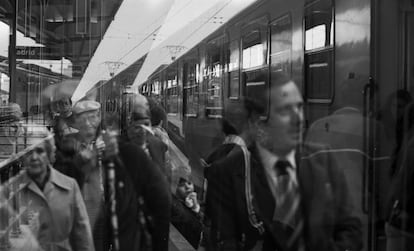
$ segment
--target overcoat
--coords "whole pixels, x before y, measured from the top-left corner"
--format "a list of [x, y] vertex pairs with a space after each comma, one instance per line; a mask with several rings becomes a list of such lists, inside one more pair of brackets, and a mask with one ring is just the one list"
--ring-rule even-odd
[[90, 225], [85, 206], [78, 185], [75, 180], [50, 167], [50, 176], [42, 191], [28, 175], [24, 172], [21, 182], [21, 188], [18, 194], [21, 205], [19, 206], [27, 208], [27, 213], [38, 218], [38, 224], [37, 238], [40, 245], [44, 250], [68, 250], [66, 251], [79, 250], [90, 251], [94, 249]]

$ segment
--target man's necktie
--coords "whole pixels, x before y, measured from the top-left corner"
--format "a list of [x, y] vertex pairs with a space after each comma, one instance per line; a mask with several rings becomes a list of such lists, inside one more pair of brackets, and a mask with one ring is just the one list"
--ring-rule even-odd
[[289, 250], [301, 250], [302, 245], [301, 236], [302, 238], [303, 221], [301, 216], [299, 213], [300, 196], [297, 183], [293, 181], [292, 174], [293, 170], [291, 164], [285, 160], [278, 160], [274, 166], [277, 178], [275, 195], [276, 193], [276, 205], [273, 220], [277, 226], [280, 226], [279, 230], [283, 231], [286, 237], [285, 242]]

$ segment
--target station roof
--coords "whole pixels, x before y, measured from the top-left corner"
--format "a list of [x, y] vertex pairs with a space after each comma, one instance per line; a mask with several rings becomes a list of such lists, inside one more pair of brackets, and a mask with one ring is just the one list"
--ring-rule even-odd
[[[115, 78], [114, 74], [122, 73], [128, 77], [122, 77], [131, 87], [136, 87], [145, 82], [150, 75], [161, 65], [172, 63], [173, 59], [183, 54], [225, 23], [233, 16], [257, 0], [213, 0], [209, 1], [187, 0], [149, 0], [143, 1], [125, 0], [0, 0], [0, 21], [10, 24], [13, 11], [13, 3], [17, 2], [17, 30], [25, 37], [33, 39], [35, 43], [46, 47], [41, 53], [41, 58], [46, 60], [44, 50], [53, 57], [64, 58], [63, 62], [69, 61], [67, 75], [80, 81], [78, 87], [73, 94], [72, 100], [77, 101], [84, 95], [97, 83], [108, 78], [108, 71], [111, 78]], [[129, 67], [127, 71], [122, 71]]]
[[17, 7], [17, 30], [26, 36], [45, 46], [47, 50], [52, 56], [68, 58], [72, 63], [74, 73], [81, 77], [89, 64], [90, 60], [103, 37], [109, 25], [113, 19], [123, 0], [59, 0], [34, 0], [30, 1], [20, 0], [2, 0], [0, 3], [0, 19], [5, 23], [10, 24], [13, 11], [13, 2], [16, 1]]

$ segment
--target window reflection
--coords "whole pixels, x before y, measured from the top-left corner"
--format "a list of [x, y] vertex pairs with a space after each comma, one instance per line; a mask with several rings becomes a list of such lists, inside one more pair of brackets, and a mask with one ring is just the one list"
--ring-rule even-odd
[[306, 30], [305, 34], [306, 40], [305, 49], [307, 50], [311, 50], [323, 47], [325, 46], [326, 36], [326, 25], [319, 25]]

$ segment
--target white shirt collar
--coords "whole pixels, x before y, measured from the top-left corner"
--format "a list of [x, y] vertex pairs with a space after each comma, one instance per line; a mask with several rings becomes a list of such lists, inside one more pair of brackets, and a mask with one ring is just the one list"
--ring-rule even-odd
[[265, 169], [267, 170], [271, 170], [273, 173], [273, 169], [275, 164], [278, 160], [283, 159], [288, 160], [291, 165], [293, 169], [296, 169], [296, 165], [295, 156], [296, 151], [294, 149], [285, 156], [278, 156], [275, 154], [271, 152], [259, 144], [257, 144], [257, 148], [263, 164]]
[[293, 150], [285, 156], [278, 156], [258, 144], [257, 145], [258, 152], [265, 170], [266, 176], [267, 181], [271, 188], [272, 193], [276, 199], [275, 189], [277, 185], [278, 181], [278, 177], [276, 171], [274, 167], [275, 164], [278, 160], [283, 159], [287, 160], [291, 164], [292, 168], [288, 168], [287, 171], [292, 180], [293, 184], [298, 185], [297, 177], [296, 172], [295, 150]]

